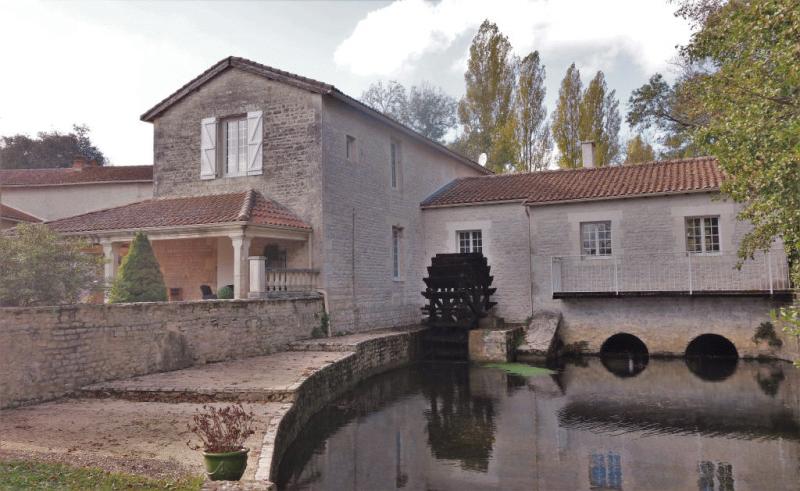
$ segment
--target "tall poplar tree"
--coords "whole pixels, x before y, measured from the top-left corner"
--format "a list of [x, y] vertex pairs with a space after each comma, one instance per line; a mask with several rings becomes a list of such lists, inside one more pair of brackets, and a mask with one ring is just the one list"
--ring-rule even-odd
[[482, 153], [488, 153], [488, 168], [501, 173], [508, 164], [516, 166], [518, 155], [518, 146], [514, 132], [513, 96], [516, 79], [514, 60], [511, 53], [511, 44], [494, 23], [487, 20], [482, 23], [471, 45], [467, 71], [465, 74], [466, 92], [459, 104], [458, 111], [459, 120], [463, 128], [463, 135], [455, 142], [454, 147], [469, 157], [475, 159]]
[[555, 112], [553, 114], [552, 128], [553, 138], [559, 151], [558, 164], [561, 168], [576, 168], [581, 166], [581, 156], [579, 127], [582, 92], [582, 84], [579, 71], [573, 62], [569, 67], [563, 80], [562, 80]]
[[519, 63], [519, 73], [515, 101], [516, 125], [516, 137], [520, 146], [519, 169], [527, 171], [542, 170], [548, 167], [553, 144], [550, 132], [550, 127], [546, 120], [547, 112], [544, 102], [546, 91], [544, 83], [546, 74], [545, 67], [541, 63], [538, 51], [534, 51], [522, 59]]
[[596, 166], [606, 166], [616, 161], [620, 153], [619, 134], [621, 119], [619, 111], [619, 104], [614, 90], [609, 91], [602, 71], [598, 71], [587, 87], [583, 94], [579, 108], [579, 141], [594, 141], [596, 146]]
[[652, 146], [640, 135], [636, 135], [628, 140], [626, 147], [626, 155], [624, 163], [626, 165], [630, 165], [648, 162], [655, 160], [655, 152]]

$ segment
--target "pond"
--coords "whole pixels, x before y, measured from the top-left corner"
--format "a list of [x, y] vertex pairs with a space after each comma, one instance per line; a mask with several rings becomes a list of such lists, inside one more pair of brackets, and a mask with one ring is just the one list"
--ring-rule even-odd
[[326, 490], [476, 490], [480, 489], [539, 490], [793, 490], [800, 489], [800, 370], [784, 362], [687, 363], [682, 360], [651, 359], [642, 363], [589, 357], [568, 363], [552, 374], [524, 377], [501, 370], [455, 362], [423, 362], [369, 379], [322, 410], [311, 420], [286, 454], [279, 467], [279, 489]]

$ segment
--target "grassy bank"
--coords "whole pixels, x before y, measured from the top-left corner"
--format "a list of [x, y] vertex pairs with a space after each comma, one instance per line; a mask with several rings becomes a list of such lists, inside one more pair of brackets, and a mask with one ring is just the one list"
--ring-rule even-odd
[[24, 461], [0, 461], [0, 490], [14, 490], [29, 489], [40, 490], [44, 489], [51, 490], [156, 490], [189, 491], [199, 490], [203, 481], [202, 477], [175, 480], [161, 479], [150, 479], [145, 477], [127, 474], [107, 472], [98, 468], [80, 468], [59, 464]]

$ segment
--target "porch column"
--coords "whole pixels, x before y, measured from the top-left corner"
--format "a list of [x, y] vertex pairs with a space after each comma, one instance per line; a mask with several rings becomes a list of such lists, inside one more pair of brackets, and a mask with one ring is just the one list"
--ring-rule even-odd
[[106, 288], [104, 295], [105, 301], [107, 301], [110, 288], [116, 275], [118, 256], [118, 248], [109, 240], [102, 240], [101, 245], [103, 250], [104, 260], [104, 280]]
[[230, 235], [232, 243], [234, 256], [233, 260], [234, 294], [234, 298], [239, 299], [247, 298], [248, 294], [249, 272], [248, 258], [251, 238], [240, 235]]

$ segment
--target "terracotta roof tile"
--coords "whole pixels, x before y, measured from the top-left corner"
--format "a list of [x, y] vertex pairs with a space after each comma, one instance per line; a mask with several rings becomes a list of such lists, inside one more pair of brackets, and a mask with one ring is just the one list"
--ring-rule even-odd
[[423, 201], [422, 207], [508, 201], [524, 201], [530, 204], [543, 204], [567, 201], [581, 201], [632, 197], [644, 195], [718, 190], [724, 176], [715, 159], [711, 157], [700, 157], [690, 159], [668, 160], [630, 166], [618, 166], [589, 169], [562, 170], [463, 178], [455, 180]]
[[42, 220], [34, 216], [17, 209], [11, 207], [0, 203], [0, 218], [19, 222], [38, 223], [42, 221]]
[[310, 230], [310, 226], [287, 209], [275, 202], [265, 198], [258, 192], [251, 190], [236, 193], [179, 198], [165, 198], [148, 200], [65, 218], [45, 223], [59, 233], [89, 233], [116, 230], [135, 230], [151, 228], [243, 222], [250, 224], [285, 227]]
[[39, 186], [111, 182], [148, 181], [153, 181], [153, 166], [106, 166], [104, 167], [86, 167], [82, 169], [68, 168], [38, 169], [16, 169], [0, 170], [0, 186]]

